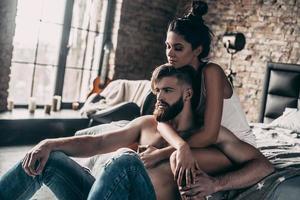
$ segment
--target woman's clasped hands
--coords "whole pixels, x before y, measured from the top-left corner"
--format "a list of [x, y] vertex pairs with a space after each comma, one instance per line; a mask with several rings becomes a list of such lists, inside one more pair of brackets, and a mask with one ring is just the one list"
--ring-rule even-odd
[[196, 172], [201, 169], [200, 168], [196, 159], [195, 159], [189, 146], [186, 142], [177, 150], [176, 157], [175, 180], [177, 181], [178, 186], [189, 186], [194, 183], [196, 176]]

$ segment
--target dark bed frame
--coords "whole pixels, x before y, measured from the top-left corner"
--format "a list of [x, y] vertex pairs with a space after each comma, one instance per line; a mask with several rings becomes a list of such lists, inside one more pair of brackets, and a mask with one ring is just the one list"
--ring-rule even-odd
[[263, 87], [261, 106], [259, 118], [259, 122], [264, 123], [268, 123], [280, 116], [287, 107], [300, 109], [300, 65], [296, 64], [292, 64], [278, 63], [268, 62], [265, 76], [264, 89]]

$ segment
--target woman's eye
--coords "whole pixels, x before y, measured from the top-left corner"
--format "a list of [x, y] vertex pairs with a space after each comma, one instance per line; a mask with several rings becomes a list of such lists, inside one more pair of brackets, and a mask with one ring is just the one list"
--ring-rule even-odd
[[182, 51], [183, 48], [181, 47], [175, 47], [175, 51]]

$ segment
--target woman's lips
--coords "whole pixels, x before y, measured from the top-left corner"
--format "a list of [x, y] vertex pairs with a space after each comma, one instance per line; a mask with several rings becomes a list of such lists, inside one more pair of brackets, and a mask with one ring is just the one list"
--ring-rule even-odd
[[171, 64], [175, 64], [177, 62], [174, 60], [169, 60], [170, 65]]

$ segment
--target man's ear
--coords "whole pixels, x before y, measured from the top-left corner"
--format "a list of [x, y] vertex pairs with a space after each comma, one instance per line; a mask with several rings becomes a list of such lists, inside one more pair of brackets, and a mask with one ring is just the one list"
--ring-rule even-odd
[[197, 56], [199, 56], [202, 52], [203, 49], [201, 45], [200, 46], [193, 50], [194, 54]]
[[184, 101], [190, 101], [193, 95], [193, 91], [192, 88], [188, 88], [185, 90], [184, 97]]

